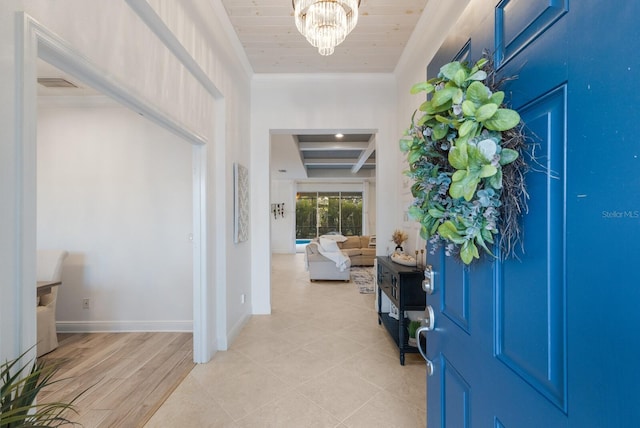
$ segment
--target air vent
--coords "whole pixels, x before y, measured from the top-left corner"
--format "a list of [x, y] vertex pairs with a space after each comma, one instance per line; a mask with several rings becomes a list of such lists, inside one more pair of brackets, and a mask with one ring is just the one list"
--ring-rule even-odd
[[74, 84], [63, 78], [37, 78], [38, 83], [45, 87], [50, 88], [78, 88], [78, 86]]

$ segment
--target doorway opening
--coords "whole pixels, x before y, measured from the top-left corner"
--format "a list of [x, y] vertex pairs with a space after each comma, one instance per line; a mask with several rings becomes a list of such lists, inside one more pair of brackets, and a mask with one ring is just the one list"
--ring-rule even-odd
[[[20, 167], [28, 175], [32, 170], [34, 174], [22, 183], [21, 191], [26, 200], [24, 207], [24, 219], [20, 227], [24, 230], [36, 222], [36, 185], [35, 181], [36, 161], [36, 64], [38, 60], [44, 61], [85, 83], [100, 92], [164, 128], [191, 145], [192, 171], [191, 195], [192, 199], [192, 228], [190, 233], [184, 236], [192, 243], [193, 326], [194, 362], [207, 362], [215, 343], [215, 338], [206, 334], [207, 327], [203, 321], [207, 319], [208, 306], [200, 304], [202, 295], [207, 295], [205, 270], [206, 262], [206, 250], [205, 241], [206, 221], [204, 185], [206, 174], [206, 139], [185, 128], [108, 77], [108, 73], [103, 73], [81, 55], [73, 51], [65, 42], [25, 15], [25, 37], [31, 37], [36, 43], [23, 43], [17, 62], [22, 69], [17, 75], [18, 86], [24, 88], [19, 103], [19, 114], [22, 125], [22, 141], [23, 149]], [[23, 334], [18, 335], [17, 342], [19, 348], [23, 349], [34, 340], [32, 327], [34, 320], [29, 314], [36, 310], [25, 304], [19, 312]], [[27, 231], [25, 241], [19, 245], [25, 258], [23, 265], [27, 269], [30, 264], [31, 257], [35, 258], [35, 231]], [[22, 274], [26, 280], [35, 274], [23, 270]], [[33, 240], [27, 239], [33, 235]], [[215, 314], [219, 317], [224, 314]]]

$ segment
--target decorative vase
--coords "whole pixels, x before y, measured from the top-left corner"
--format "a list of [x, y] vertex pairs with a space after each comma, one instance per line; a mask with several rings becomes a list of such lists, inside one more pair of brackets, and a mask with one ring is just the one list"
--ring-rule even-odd
[[401, 245], [397, 245], [395, 248], [395, 251], [399, 253], [403, 253], [403, 247]]

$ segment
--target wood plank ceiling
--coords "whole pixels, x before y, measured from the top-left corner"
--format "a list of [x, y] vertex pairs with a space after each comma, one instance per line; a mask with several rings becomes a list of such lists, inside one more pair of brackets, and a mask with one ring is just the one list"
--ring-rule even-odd
[[358, 24], [343, 43], [337, 47], [333, 55], [325, 57], [318, 54], [317, 49], [311, 46], [297, 30], [294, 21], [292, 0], [222, 0], [231, 22], [255, 73], [392, 73], [417, 23], [428, 0], [361, 0]]

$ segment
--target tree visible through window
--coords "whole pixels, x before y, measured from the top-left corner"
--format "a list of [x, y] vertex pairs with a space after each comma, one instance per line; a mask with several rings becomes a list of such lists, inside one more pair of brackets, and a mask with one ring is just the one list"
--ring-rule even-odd
[[297, 194], [296, 209], [296, 239], [311, 239], [324, 234], [337, 233], [347, 236], [357, 236], [362, 234], [362, 192], [301, 192]]

